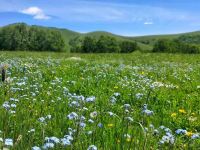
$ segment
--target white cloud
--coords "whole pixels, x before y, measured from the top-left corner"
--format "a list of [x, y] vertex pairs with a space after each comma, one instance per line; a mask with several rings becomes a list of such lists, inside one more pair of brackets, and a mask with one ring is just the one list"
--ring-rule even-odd
[[155, 24], [151, 21], [148, 21], [144, 22], [144, 25], [150, 25]]
[[45, 14], [42, 9], [41, 9], [37, 7], [31, 7], [27, 8], [21, 11], [20, 12], [25, 14], [33, 16], [34, 19], [45, 20], [52, 18], [51, 17]]

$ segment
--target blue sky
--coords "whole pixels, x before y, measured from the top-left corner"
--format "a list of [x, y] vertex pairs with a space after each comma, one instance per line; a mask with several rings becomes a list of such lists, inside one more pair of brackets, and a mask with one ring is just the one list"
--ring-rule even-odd
[[24, 22], [30, 24], [63, 28], [85, 33], [98, 30], [111, 32], [117, 34], [131, 36], [157, 34], [165, 34], [187, 32], [200, 30], [200, 0], [0, 0], [0, 26], [2, 26], [17, 22]]

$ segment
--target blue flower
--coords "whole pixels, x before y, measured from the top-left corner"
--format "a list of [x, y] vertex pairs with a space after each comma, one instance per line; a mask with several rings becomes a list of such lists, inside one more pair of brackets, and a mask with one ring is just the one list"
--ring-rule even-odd
[[97, 147], [94, 145], [90, 145], [87, 150], [97, 150]]
[[54, 148], [55, 144], [54, 146], [54, 143], [45, 143], [43, 147], [44, 149], [53, 148]]
[[86, 126], [87, 125], [83, 122], [81, 122], [80, 125], [80, 127], [85, 128]]
[[196, 133], [197, 134], [193, 134], [191, 137], [191, 139], [195, 139], [200, 138], [200, 134]]
[[67, 138], [62, 138], [61, 141], [62, 145], [66, 146], [71, 145], [71, 143], [69, 139]]
[[174, 132], [177, 134], [186, 134], [188, 132], [186, 130], [182, 129], [178, 129]]
[[5, 139], [4, 145], [5, 144], [7, 146], [13, 146], [13, 139]]
[[41, 150], [41, 148], [37, 146], [35, 146], [31, 148], [33, 149], [31, 150]]
[[91, 97], [86, 98], [86, 102], [94, 102], [96, 98], [95, 96], [91, 96]]
[[78, 115], [74, 112], [70, 113], [67, 117], [69, 118], [67, 119], [73, 120], [74, 119], [78, 119]]
[[103, 124], [102, 123], [98, 123], [98, 125], [96, 125], [100, 128], [103, 128]]

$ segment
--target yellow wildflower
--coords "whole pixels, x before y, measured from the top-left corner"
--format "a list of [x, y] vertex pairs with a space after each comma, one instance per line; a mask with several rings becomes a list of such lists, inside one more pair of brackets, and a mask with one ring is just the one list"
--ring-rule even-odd
[[178, 115], [176, 113], [172, 113], [171, 116], [172, 117], [176, 117]]
[[108, 127], [112, 128], [114, 125], [115, 124], [108, 124]]
[[142, 70], [141, 74], [144, 75], [145, 74]]
[[133, 140], [131, 138], [127, 138], [126, 140], [127, 142], [131, 142]]
[[190, 137], [194, 134], [192, 132], [188, 132], [187, 131], [186, 136]]
[[114, 89], [118, 89], [118, 86], [115, 86]]
[[185, 114], [187, 112], [183, 109], [179, 109], [179, 112], [183, 114]]

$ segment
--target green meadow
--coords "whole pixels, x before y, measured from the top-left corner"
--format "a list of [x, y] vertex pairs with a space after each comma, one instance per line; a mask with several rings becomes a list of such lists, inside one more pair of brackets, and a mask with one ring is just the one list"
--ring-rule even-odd
[[43, 149], [68, 150], [136, 150], [174, 149], [182, 150], [186, 149], [197, 150], [200, 146], [200, 55], [184, 54], [143, 53], [137, 52], [129, 54], [79, 54], [40, 52], [0, 52], [1, 71], [5, 71], [5, 76], [1, 73], [0, 92], [0, 149], [19, 150], [39, 150]]

